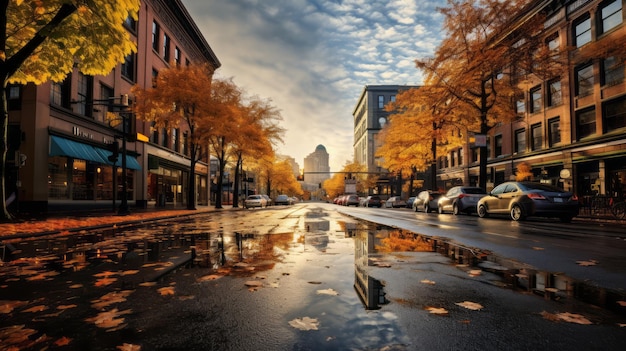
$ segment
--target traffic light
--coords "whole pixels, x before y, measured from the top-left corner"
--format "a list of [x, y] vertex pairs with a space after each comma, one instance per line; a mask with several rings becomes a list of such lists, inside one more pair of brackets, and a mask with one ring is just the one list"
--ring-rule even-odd
[[112, 142], [112, 143], [108, 145], [109, 149], [112, 153], [109, 157], [108, 155], [108, 160], [113, 163], [116, 163], [119, 155], [119, 145], [117, 140], [116, 140]]

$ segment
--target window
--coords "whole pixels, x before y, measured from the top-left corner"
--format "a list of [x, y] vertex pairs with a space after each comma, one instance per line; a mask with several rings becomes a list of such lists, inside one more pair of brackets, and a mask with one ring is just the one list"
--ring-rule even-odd
[[451, 153], [450, 164], [451, 167], [455, 167], [456, 165], [457, 157], [457, 153], [456, 151], [452, 151]]
[[590, 42], [591, 42], [591, 19], [588, 15], [578, 20], [574, 25], [574, 35], [575, 41], [574, 45], [577, 47], [580, 47]]
[[532, 142], [531, 149], [534, 150], [540, 150], [542, 147], [543, 136], [541, 123], [538, 123], [531, 126], [531, 138]]
[[474, 163], [479, 161], [480, 148], [478, 147], [471, 149], [471, 162]]
[[76, 105], [77, 109], [77, 113], [88, 117], [92, 117], [93, 108], [92, 110], [93, 102], [93, 77], [84, 75], [79, 72], [78, 81], [78, 101]]
[[174, 151], [179, 152], [180, 150], [180, 142], [179, 138], [180, 130], [176, 128], [173, 128], [172, 131], [172, 144]]
[[626, 97], [622, 97], [617, 99], [610, 101], [604, 104], [603, 109], [603, 124], [606, 132], [608, 132], [626, 127]]
[[523, 98], [520, 99], [516, 101], [516, 113], [523, 116], [526, 111], [525, 106], [525, 102]]
[[155, 122], [151, 122], [151, 125], [150, 130], [152, 131], [151, 136], [151, 140], [149, 141], [155, 144], [158, 144], [159, 138], [159, 132], [158, 128], [155, 127]]
[[558, 52], [560, 48], [560, 40], [558, 32], [557, 32], [547, 38], [546, 43], [547, 46], [550, 51], [554, 51]]
[[551, 147], [561, 142], [560, 118], [558, 117], [557, 117], [549, 120], [548, 122], [549, 136], [548, 134], [549, 140], [548, 140], [550, 148]]
[[137, 24], [137, 23], [133, 17], [129, 15], [126, 19], [124, 23], [125, 25], [130, 31], [135, 32], [136, 32]]
[[168, 147], [168, 136], [167, 129], [163, 128], [162, 131], [162, 141], [161, 145], [165, 147]]
[[593, 64], [587, 64], [587, 65], [580, 67], [576, 69], [576, 95], [580, 97], [591, 95], [593, 92], [594, 79], [593, 72]]
[[395, 102], [396, 100], [396, 95], [391, 95], [390, 98], [390, 102]]
[[378, 98], [378, 108], [380, 109], [384, 108], [384, 97], [383, 95], [379, 95]]
[[181, 63], [181, 52], [179, 48], [177, 47], [175, 47], [175, 53], [174, 58], [176, 66], [179, 67]]
[[559, 78], [558, 78], [548, 82], [548, 105], [551, 107], [561, 105], [562, 101], [562, 97], [561, 82]]
[[526, 133], [525, 129], [520, 129], [515, 131], [515, 152], [518, 153], [522, 153], [526, 151]]
[[576, 112], [577, 133], [578, 139], [580, 139], [596, 134], [596, 119], [595, 108], [591, 108]]
[[602, 82], [601, 82], [603, 86], [607, 85], [609, 86], [617, 84], [624, 80], [624, 61], [614, 56], [612, 56], [602, 60]]
[[609, 0], [600, 5], [599, 11], [600, 15], [599, 22], [599, 33], [604, 33], [616, 27], [622, 23], [622, 0]]
[[8, 110], [20, 110], [21, 108], [21, 87], [22, 86], [9, 84], [6, 89]]
[[187, 156], [189, 156], [189, 147], [188, 142], [189, 144], [188, 132], [184, 132], [182, 136], [182, 153]]
[[[111, 100], [114, 96], [114, 89], [105, 85], [100, 85], [100, 95], [99, 99], [102, 101], [111, 101]], [[96, 119], [101, 122], [105, 122], [106, 110], [106, 106], [98, 106], [98, 111], [102, 113], [99, 114]]]
[[133, 82], [135, 82], [135, 54], [131, 53], [125, 57], [124, 61], [122, 64], [121, 68], [121, 72], [122, 76], [128, 79]]
[[494, 149], [495, 155], [493, 156], [498, 157], [502, 155], [502, 147], [503, 139], [502, 135], [496, 135], [494, 139], [495, 148]]
[[532, 89], [531, 88], [530, 95], [532, 100], [531, 107], [531, 113], [536, 113], [541, 111], [542, 103], [541, 92], [541, 88], [542, 87], [538, 86]]
[[160, 49], [159, 45], [160, 33], [160, 28], [157, 22], [153, 20], [152, 31], [152, 47], [157, 53]]
[[463, 165], [463, 148], [460, 148], [458, 152], [458, 165], [461, 166]]
[[152, 71], [152, 87], [155, 88], [157, 86], [158, 70], [153, 68]]
[[51, 95], [50, 100], [51, 104], [57, 105], [66, 108], [70, 108], [70, 88], [71, 76], [69, 76], [62, 82], [52, 82], [51, 87]]
[[170, 37], [166, 34], [164, 32], [163, 39], [163, 59], [167, 62], [169, 63], [170, 57]]

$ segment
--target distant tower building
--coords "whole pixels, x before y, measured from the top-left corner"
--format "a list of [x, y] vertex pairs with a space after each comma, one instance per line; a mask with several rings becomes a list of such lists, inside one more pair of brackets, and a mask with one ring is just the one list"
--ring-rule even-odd
[[326, 150], [324, 146], [320, 144], [316, 148], [314, 152], [305, 157], [304, 161], [305, 183], [309, 183], [316, 184], [321, 183], [326, 180], [330, 178], [329, 155]]

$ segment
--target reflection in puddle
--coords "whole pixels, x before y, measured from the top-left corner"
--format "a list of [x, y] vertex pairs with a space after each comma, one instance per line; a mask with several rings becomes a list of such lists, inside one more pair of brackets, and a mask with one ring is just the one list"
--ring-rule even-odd
[[626, 310], [621, 301], [626, 300], [626, 294], [595, 286], [572, 278], [558, 272], [536, 270], [521, 263], [499, 257], [488, 251], [465, 247], [437, 238], [414, 233], [406, 230], [393, 228], [371, 223], [363, 222], [350, 232], [355, 239], [355, 289], [367, 309], [378, 309], [380, 305], [389, 302], [385, 299], [384, 284], [369, 275], [368, 266], [391, 267], [391, 263], [384, 261], [385, 253], [412, 252], [436, 252], [451, 259], [453, 264], [471, 275], [480, 275], [483, 270], [500, 276], [501, 281], [491, 283], [518, 291], [528, 292], [554, 301], [569, 302], [579, 301], [625, 314]]

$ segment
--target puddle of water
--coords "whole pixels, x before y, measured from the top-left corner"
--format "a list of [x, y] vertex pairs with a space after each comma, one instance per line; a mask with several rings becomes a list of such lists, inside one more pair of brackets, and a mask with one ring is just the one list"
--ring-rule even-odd
[[622, 305], [626, 299], [625, 293], [592, 285], [557, 272], [538, 270], [519, 262], [500, 257], [488, 251], [466, 247], [438, 238], [415, 233], [406, 230], [382, 226], [377, 224], [369, 223], [361, 226], [352, 232], [355, 238], [355, 288], [367, 309], [376, 309], [386, 302], [384, 290], [379, 281], [367, 275], [367, 266], [386, 266], [379, 259], [384, 253], [413, 252], [433, 252], [438, 253], [450, 259], [451, 263], [470, 274], [475, 270], [477, 275], [482, 270], [499, 276], [501, 280], [490, 282], [495, 285], [526, 293], [530, 293], [544, 298], [562, 303], [576, 303], [581, 302], [606, 309], [626, 316], [626, 307]]

